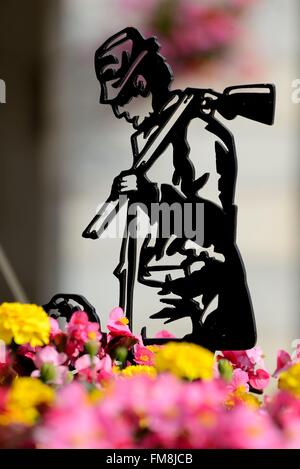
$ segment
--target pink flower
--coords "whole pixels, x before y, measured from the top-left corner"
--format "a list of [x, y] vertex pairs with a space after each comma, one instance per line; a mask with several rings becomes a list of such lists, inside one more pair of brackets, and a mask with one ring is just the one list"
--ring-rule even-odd
[[[69, 370], [67, 366], [56, 366], [58, 367], [53, 367], [51, 371], [51, 378], [49, 375], [46, 380], [47, 384], [52, 384], [60, 386], [67, 384], [70, 382], [69, 374]], [[41, 370], [35, 370], [31, 373], [31, 377], [44, 379]]]
[[300, 420], [300, 400], [292, 394], [286, 391], [280, 391], [272, 397], [267, 397], [265, 404], [266, 409], [271, 417], [276, 421], [276, 423], [282, 427], [288, 427], [289, 422], [291, 418], [294, 419], [296, 418]]
[[138, 344], [134, 346], [134, 360], [137, 364], [144, 365], [150, 365], [150, 366], [154, 364], [154, 353], [146, 347], [142, 345]]
[[259, 365], [264, 367], [263, 356], [263, 352], [261, 348], [262, 347], [256, 346], [251, 349], [245, 351], [246, 354], [250, 361], [253, 365]]
[[87, 313], [83, 311], [78, 311], [73, 313], [69, 323], [66, 328], [68, 335], [79, 342], [85, 343], [90, 340], [101, 340], [101, 334], [99, 331], [99, 324], [95, 322], [89, 322]]
[[234, 367], [239, 368], [246, 371], [253, 370], [256, 365], [259, 365], [264, 368], [262, 351], [260, 347], [255, 347], [249, 350], [233, 351], [222, 351], [223, 357], [227, 359], [231, 362]]
[[227, 389], [231, 392], [232, 392], [241, 387], [243, 387], [248, 393], [249, 389], [248, 380], [249, 380], [248, 375], [248, 373], [240, 369], [236, 369], [232, 371], [234, 372], [233, 373], [231, 382], [227, 385]]
[[[33, 360], [35, 365], [38, 369], [33, 371], [31, 374], [32, 377], [40, 378], [41, 377], [46, 380], [48, 384], [62, 385], [68, 383], [69, 379], [69, 368], [66, 366], [61, 366], [67, 361], [67, 355], [63, 353], [59, 353], [54, 347], [50, 346], [46, 346], [39, 349], [36, 354]], [[45, 366], [50, 364], [50, 367]]]
[[75, 367], [76, 371], [81, 371], [87, 369], [89, 369], [93, 364], [93, 366], [95, 369], [99, 369], [100, 367], [100, 361], [98, 357], [93, 357], [93, 361], [91, 361], [91, 359], [90, 355], [86, 354], [82, 356], [75, 361]]
[[255, 0], [230, 0], [224, 1], [202, 2], [191, 0], [164, 1], [160, 0], [121, 0], [124, 9], [132, 12], [135, 16], [140, 16], [146, 36], [155, 35], [161, 39], [162, 46], [161, 53], [168, 58], [172, 67], [188, 69], [198, 65], [208, 64], [213, 59], [219, 58], [229, 46], [234, 47], [243, 29], [243, 24], [241, 20], [241, 14], [248, 5], [252, 4]]
[[128, 318], [125, 317], [122, 308], [118, 307], [115, 307], [110, 313], [109, 317], [109, 321], [107, 327], [110, 332], [111, 337], [112, 336], [125, 336], [132, 337], [133, 335], [128, 326]]
[[282, 447], [282, 440], [280, 432], [274, 425], [272, 421], [266, 413], [260, 413], [242, 404], [235, 406], [232, 410], [223, 413], [218, 429], [218, 435], [216, 443], [216, 448], [237, 449], [274, 449]]
[[154, 379], [144, 375], [136, 376], [122, 380], [117, 380], [107, 396], [101, 399], [102, 406], [101, 410], [109, 414], [111, 420], [121, 415], [129, 419], [133, 434], [138, 430], [140, 424], [145, 425], [143, 439], [137, 444], [143, 448], [151, 447], [172, 448], [192, 448], [213, 447], [217, 437], [218, 420], [220, 413], [225, 412], [224, 403], [227, 391], [222, 379], [209, 382], [184, 382], [168, 374], [163, 374]]
[[65, 384], [69, 382], [69, 368], [66, 366], [61, 366], [67, 361], [67, 355], [63, 353], [60, 353], [52, 346], [39, 347], [33, 359], [34, 364], [38, 369], [33, 371], [30, 376], [44, 379], [50, 384], [61, 385]]
[[73, 313], [70, 321], [66, 328], [67, 336], [67, 342], [65, 351], [69, 357], [75, 358], [84, 350], [84, 346], [88, 341], [93, 340], [100, 340], [102, 336], [101, 332], [99, 330], [99, 324], [97, 323], [89, 322], [88, 315], [82, 311], [78, 311]]
[[[230, 361], [234, 368], [235, 369], [239, 369], [247, 373], [248, 377], [248, 382], [253, 389], [261, 390], [265, 388], [269, 383], [270, 378], [270, 374], [265, 368], [263, 358], [263, 353], [261, 348], [258, 346], [248, 350], [236, 351], [222, 351], [222, 356], [217, 356], [217, 359], [225, 358]], [[260, 366], [260, 369], [256, 369], [257, 366]]]
[[112, 367], [112, 361], [110, 356], [108, 355], [106, 355], [101, 359], [100, 364], [101, 366], [99, 370], [98, 377], [98, 382], [102, 383], [100, 382], [107, 380], [113, 376]]
[[266, 388], [268, 386], [270, 379], [270, 374], [267, 370], [261, 369], [259, 369], [254, 372], [250, 371], [249, 374], [249, 382], [253, 389], [262, 390]]
[[169, 330], [162, 330], [160, 331], [155, 334], [155, 338], [175, 338], [176, 336], [168, 331]]
[[281, 349], [278, 351], [277, 356], [277, 364], [275, 372], [273, 373], [273, 377], [277, 378], [280, 373], [287, 370], [289, 368], [300, 361], [300, 343], [296, 343], [295, 345], [296, 349], [291, 356], [288, 352], [287, 352]]
[[85, 380], [90, 383], [96, 381], [97, 377], [97, 373], [98, 371], [101, 367], [100, 362], [100, 360], [97, 356], [93, 357], [92, 362], [90, 355], [86, 354], [78, 358], [75, 362], [75, 368], [78, 373], [79, 377], [84, 379]]
[[39, 349], [35, 356], [33, 360], [35, 365], [39, 369], [41, 368], [43, 364], [47, 363], [48, 364], [53, 364], [54, 366], [58, 366], [63, 364], [67, 359], [67, 355], [63, 353], [58, 353], [56, 349], [54, 347], [50, 346], [46, 346], [44, 347]]
[[110, 378], [112, 375], [112, 361], [109, 355], [104, 356], [101, 360], [96, 356], [91, 359], [90, 355], [86, 354], [78, 358], [75, 362], [75, 368], [80, 378], [84, 378], [88, 382], [101, 382], [106, 379]]
[[298, 449], [300, 446], [300, 400], [288, 392], [280, 391], [270, 399], [270, 397], [265, 400], [265, 407], [267, 412], [273, 420], [275, 426], [281, 429], [284, 442], [284, 448], [293, 449]]
[[162, 375], [151, 384], [149, 382], [149, 408], [148, 412], [149, 426], [151, 431], [158, 434], [162, 447], [172, 447], [180, 432], [181, 421], [183, 424], [182, 413], [183, 409], [181, 401], [182, 398], [181, 393], [183, 390], [182, 383], [178, 380], [169, 375]]
[[134, 437], [134, 432], [137, 427], [131, 416], [125, 414], [125, 408], [126, 398], [123, 400], [122, 386], [117, 391], [113, 388], [108, 390], [103, 396], [98, 403], [92, 404], [87, 397], [86, 387], [77, 382], [63, 388], [58, 394], [56, 403], [45, 415], [41, 426], [37, 428], [35, 435], [35, 439], [37, 447], [42, 448], [56, 448], [60, 449], [85, 448], [106, 449], [129, 448], [135, 448]]
[[50, 318], [50, 328], [51, 326], [50, 332], [50, 336], [51, 340], [53, 340], [58, 336], [62, 335], [63, 333], [59, 326], [59, 324], [57, 320], [55, 318], [51, 317]]
[[86, 393], [83, 386], [78, 383], [73, 383], [63, 388], [58, 394], [57, 402], [45, 415], [42, 424], [36, 428], [35, 435], [35, 440], [37, 447], [49, 449], [96, 448], [105, 448], [108, 443], [103, 437], [106, 429], [102, 429], [97, 415], [93, 407], [89, 405]]
[[273, 373], [273, 377], [277, 378], [279, 374], [283, 371], [287, 370], [292, 364], [292, 359], [289, 353], [281, 349], [280, 349], [277, 354], [277, 366], [275, 372]]

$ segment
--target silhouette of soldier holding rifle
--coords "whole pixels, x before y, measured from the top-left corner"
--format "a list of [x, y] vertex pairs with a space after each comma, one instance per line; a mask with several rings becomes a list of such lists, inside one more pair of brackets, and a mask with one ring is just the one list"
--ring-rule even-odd
[[[100, 46], [95, 55], [95, 71], [101, 87], [100, 103], [110, 104], [116, 117], [125, 119], [136, 129], [131, 138], [133, 157], [132, 168], [123, 171], [114, 179], [111, 192], [106, 202], [83, 232], [85, 238], [98, 239], [124, 204], [127, 210], [127, 227], [122, 243], [120, 261], [115, 273], [120, 283], [120, 304], [124, 309], [131, 326], [134, 313], [134, 295], [137, 285], [145, 285], [159, 298], [161, 307], [158, 311], [149, 311], [149, 318], [162, 319], [167, 323], [184, 318], [190, 318], [192, 331], [179, 339], [201, 344], [213, 350], [233, 350], [248, 349], [254, 346], [256, 341], [255, 321], [243, 263], [236, 242], [236, 219], [237, 209], [234, 203], [237, 167], [234, 137], [216, 116], [230, 120], [239, 115], [269, 125], [273, 124], [275, 91], [273, 85], [265, 84], [230, 87], [219, 93], [209, 89], [188, 88], [184, 90], [169, 90], [172, 79], [171, 70], [159, 52], [159, 46], [154, 37], [146, 39], [134, 28], [127, 28], [111, 37]], [[170, 206], [175, 203], [185, 211], [186, 207], [190, 207], [190, 215], [183, 221], [194, 227], [197, 207], [202, 207], [201, 226], [179, 233], [173, 223], [168, 237], [163, 236], [161, 228], [162, 221], [160, 216], [150, 218], [151, 232], [145, 236], [138, 254], [136, 237], [130, 227], [135, 216], [130, 208], [137, 203], [148, 215], [154, 203], [159, 207], [166, 203]], [[218, 176], [218, 204], [202, 195], [211, 175], [206, 172], [196, 177], [187, 136], [188, 126], [196, 119], [202, 123], [206, 132], [210, 133], [215, 139], [213, 158]], [[151, 171], [168, 148], [172, 148], [172, 167], [171, 182], [159, 184], [148, 176]], [[159, 343], [165, 340], [148, 338], [144, 327], [143, 336], [145, 343]], [[143, 100], [144, 104], [138, 114], [132, 111], [134, 102]], [[208, 313], [213, 301], [216, 306]], [[174, 261], [175, 256], [180, 257], [180, 261]]]

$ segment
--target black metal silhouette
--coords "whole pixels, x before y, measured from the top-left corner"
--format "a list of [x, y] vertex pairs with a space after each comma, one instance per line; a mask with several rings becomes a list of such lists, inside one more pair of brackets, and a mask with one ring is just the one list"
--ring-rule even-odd
[[[178, 236], [174, 228], [171, 233], [175, 240], [158, 236], [154, 246], [150, 246], [148, 237], [144, 240], [139, 259], [136, 259], [136, 240], [130, 228], [133, 215], [127, 215], [127, 229], [124, 237], [119, 266], [115, 271], [120, 283], [120, 302], [132, 326], [132, 305], [135, 281], [153, 288], [160, 287], [161, 302], [166, 304], [159, 312], [151, 313], [150, 317], [166, 319], [166, 323], [185, 317], [191, 317], [193, 332], [180, 339], [201, 344], [213, 350], [248, 349], [256, 344], [256, 330], [254, 316], [243, 263], [236, 242], [236, 208], [234, 200], [237, 171], [236, 153], [233, 135], [215, 116], [216, 112], [228, 120], [240, 116], [270, 125], [274, 123], [275, 87], [271, 84], [257, 84], [228, 87], [220, 94], [212, 89], [189, 89], [170, 91], [172, 72], [159, 52], [159, 46], [155, 38], [144, 39], [135, 28], [126, 28], [108, 39], [95, 53], [96, 74], [101, 86], [100, 103], [110, 104], [117, 118], [125, 118], [136, 130], [131, 139], [133, 155], [133, 164], [129, 170], [123, 172], [114, 180], [110, 196], [83, 233], [84, 238], [98, 239], [124, 204], [128, 208], [137, 203], [147, 207], [154, 203], [167, 203], [190, 204], [194, 209], [198, 203], [204, 207], [203, 239], [200, 245], [195, 242], [195, 237]], [[196, 179], [193, 163], [189, 158], [189, 146], [187, 140], [187, 129], [192, 119], [202, 119], [206, 124], [206, 130], [216, 136], [215, 148], [216, 168], [220, 177], [218, 186], [221, 207], [200, 196], [209, 176], [208, 172]], [[163, 184], [159, 193], [157, 185], [148, 179], [147, 172], [169, 145], [173, 145], [173, 161], [174, 171], [171, 185]], [[152, 112], [147, 116], [131, 116], [125, 106], [136, 96], [146, 97], [152, 95]], [[181, 253], [185, 259], [181, 264], [158, 267], [150, 267], [151, 260], [160, 259], [163, 255], [170, 256], [175, 253]], [[218, 296], [218, 307], [202, 320], [209, 305]], [[162, 343], [166, 340], [146, 338], [145, 327], [142, 332], [145, 343]], [[165, 278], [161, 281], [153, 279], [154, 270], [165, 272]], [[132, 191], [128, 185], [128, 179], [135, 175], [136, 187]], [[175, 280], [171, 275], [173, 270], [181, 271], [183, 275]], [[195, 243], [191, 249], [186, 247], [188, 239]], [[200, 261], [203, 265], [194, 271], [193, 267]], [[202, 294], [202, 304], [196, 299]], [[166, 298], [170, 293], [176, 298]], [[217, 258], [216, 253], [224, 259]]]
[[81, 295], [75, 294], [55, 294], [47, 304], [43, 305], [43, 309], [47, 312], [49, 316], [53, 316], [57, 319], [61, 317], [69, 321], [73, 313], [77, 311], [82, 310], [86, 312], [90, 321], [92, 322], [96, 322], [100, 325], [100, 321], [99, 317], [96, 312], [95, 308], [90, 304], [86, 298]]

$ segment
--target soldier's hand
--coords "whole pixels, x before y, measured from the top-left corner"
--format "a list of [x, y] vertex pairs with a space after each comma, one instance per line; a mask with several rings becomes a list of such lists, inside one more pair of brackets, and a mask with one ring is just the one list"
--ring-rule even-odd
[[120, 173], [114, 180], [112, 190], [113, 193], [122, 194], [132, 191], [137, 191], [138, 189], [137, 177], [135, 174], [125, 173]]
[[125, 193], [131, 191], [137, 191], [138, 189], [137, 176], [134, 174], [129, 174], [120, 178], [120, 193]]

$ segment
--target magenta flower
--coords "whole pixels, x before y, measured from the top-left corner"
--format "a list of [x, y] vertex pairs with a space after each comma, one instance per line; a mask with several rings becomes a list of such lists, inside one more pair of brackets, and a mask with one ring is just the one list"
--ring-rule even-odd
[[263, 362], [263, 356], [262, 351], [260, 347], [255, 347], [249, 350], [233, 351], [222, 351], [223, 357], [227, 359], [231, 362], [234, 367], [240, 368], [246, 371], [255, 367], [255, 365], [259, 365], [264, 367]]
[[83, 311], [78, 311], [73, 313], [70, 321], [66, 328], [68, 335], [72, 337], [75, 340], [84, 344], [90, 340], [100, 340], [102, 335], [99, 331], [99, 324], [94, 322], [89, 322], [87, 314]]
[[99, 330], [99, 324], [93, 322], [89, 322], [88, 316], [85, 312], [81, 311], [73, 312], [71, 319], [66, 328], [67, 338], [67, 342], [65, 350], [68, 356], [74, 358], [78, 357], [79, 353], [84, 350], [84, 345], [91, 340], [100, 340], [102, 336], [101, 332]]
[[255, 372], [249, 371], [249, 383], [252, 387], [253, 388], [257, 390], [261, 390], [265, 389], [268, 385], [270, 381], [270, 374], [267, 370], [261, 369], [257, 369]]
[[231, 46], [234, 51], [237, 41], [243, 32], [242, 14], [255, 0], [233, 0], [197, 2], [193, 0], [146, 0], [142, 1], [134, 0], [120, 0], [121, 5], [142, 24], [144, 32], [148, 35], [154, 35], [159, 37], [162, 48], [162, 55], [166, 56], [173, 68], [187, 70], [207, 64], [221, 57]]
[[110, 313], [109, 317], [109, 321], [107, 327], [110, 332], [111, 337], [112, 336], [124, 336], [133, 337], [133, 335], [129, 328], [128, 323], [129, 323], [128, 318], [125, 317], [122, 308], [118, 307], [115, 307]]
[[292, 359], [289, 353], [281, 349], [280, 349], [277, 354], [277, 364], [276, 369], [273, 374], [273, 377], [277, 378], [279, 374], [283, 371], [287, 370], [292, 364]]
[[107, 449], [126, 448], [134, 448], [135, 444], [133, 438], [133, 434], [136, 428], [133, 423], [129, 415], [125, 415], [124, 401], [121, 394], [121, 399], [116, 399], [121, 390], [122, 386], [118, 390], [118, 395], [112, 390], [104, 395], [96, 405], [89, 400], [84, 386], [79, 383], [74, 383], [64, 387], [58, 394], [56, 405], [46, 413], [42, 425], [38, 427], [35, 436], [36, 443], [39, 448], [56, 448], [60, 449], [83, 448]]
[[171, 338], [169, 339], [174, 338], [176, 337], [176, 336], [167, 330], [162, 330], [160, 331], [155, 334], [155, 338], [168, 338], [166, 339]]
[[88, 402], [87, 396], [84, 387], [77, 383], [73, 383], [63, 388], [59, 393], [55, 406], [46, 413], [42, 425], [36, 428], [35, 437], [36, 444], [40, 448], [52, 449], [85, 448], [105, 448], [107, 444], [103, 437], [105, 432], [101, 429], [98, 418], [92, 406]]
[[[234, 369], [240, 369], [248, 374], [248, 382], [252, 388], [260, 391], [264, 389], [269, 383], [270, 379], [270, 374], [265, 368], [263, 357], [263, 353], [260, 347], [255, 347], [251, 349], [243, 351], [222, 351], [222, 356], [218, 355], [217, 359], [224, 358], [230, 361]], [[261, 368], [257, 368], [258, 365]]]
[[226, 413], [223, 413], [219, 423], [218, 432], [218, 438], [216, 442], [216, 448], [249, 449], [272, 449], [281, 448], [283, 443], [280, 431], [274, 426], [272, 421], [267, 414], [258, 412], [244, 405], [237, 405], [230, 411]]
[[24, 344], [19, 346], [17, 351], [18, 355], [23, 356], [29, 359], [33, 360], [38, 349], [37, 347], [33, 347], [28, 344]]
[[279, 391], [275, 396], [266, 399], [265, 406], [266, 411], [274, 421], [274, 426], [281, 429], [284, 442], [284, 448], [293, 449], [299, 449], [300, 445], [300, 400], [290, 393], [285, 391]]
[[154, 353], [146, 347], [142, 345], [138, 344], [137, 343], [134, 347], [134, 359], [135, 363], [142, 365], [148, 365], [152, 366], [154, 363]]

